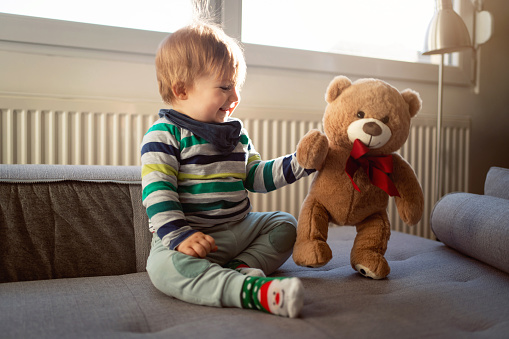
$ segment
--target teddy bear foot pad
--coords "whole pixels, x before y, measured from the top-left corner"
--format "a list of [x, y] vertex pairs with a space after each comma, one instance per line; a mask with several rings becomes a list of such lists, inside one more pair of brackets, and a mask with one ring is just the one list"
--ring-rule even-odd
[[366, 277], [371, 278], [377, 280], [385, 278], [387, 276], [379, 276], [375, 274], [375, 273], [365, 266], [361, 264], [357, 264], [356, 266], [355, 264], [355, 269], [362, 275]]

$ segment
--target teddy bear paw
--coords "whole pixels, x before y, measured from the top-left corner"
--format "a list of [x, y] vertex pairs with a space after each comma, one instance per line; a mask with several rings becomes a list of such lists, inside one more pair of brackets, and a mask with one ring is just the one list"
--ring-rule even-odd
[[332, 258], [332, 252], [330, 248], [326, 242], [320, 241], [307, 241], [303, 242], [297, 242], [294, 247], [293, 255], [293, 259], [296, 264], [300, 266], [310, 267], [315, 268], [323, 266], [329, 262]]
[[296, 154], [297, 160], [300, 165], [305, 168], [312, 169], [321, 170], [329, 149], [329, 144], [328, 139], [325, 134], [324, 134], [318, 130], [314, 129], [308, 132], [301, 140], [297, 146], [297, 150]]

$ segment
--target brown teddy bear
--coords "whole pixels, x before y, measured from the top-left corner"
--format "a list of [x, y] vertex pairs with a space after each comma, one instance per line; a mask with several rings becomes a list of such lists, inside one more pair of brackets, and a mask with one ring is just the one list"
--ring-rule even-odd
[[400, 92], [386, 82], [375, 79], [362, 79], [352, 83], [347, 77], [338, 76], [329, 84], [325, 97], [328, 104], [323, 119], [324, 134], [317, 130], [311, 130], [300, 141], [297, 148], [297, 160], [301, 166], [318, 170], [302, 205], [297, 228], [297, 240], [294, 247], [293, 256], [295, 263], [301, 266], [318, 267], [325, 265], [332, 257], [332, 252], [326, 242], [329, 222], [341, 225], [355, 225], [357, 232], [350, 258], [352, 267], [363, 275], [376, 279], [382, 279], [389, 274], [390, 268], [384, 256], [390, 235], [390, 224], [387, 213], [389, 195], [394, 196], [400, 218], [407, 224], [414, 225], [422, 218], [424, 200], [421, 187], [411, 166], [396, 152], [406, 142], [410, 128], [410, 121], [419, 111], [422, 103], [418, 93], [409, 89]]

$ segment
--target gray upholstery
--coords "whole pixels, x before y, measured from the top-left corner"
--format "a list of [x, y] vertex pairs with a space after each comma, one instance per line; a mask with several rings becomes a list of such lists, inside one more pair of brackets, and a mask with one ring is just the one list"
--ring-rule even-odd
[[488, 173], [485, 185], [485, 195], [479, 195], [467, 193], [452, 193], [443, 197], [435, 207], [431, 219], [432, 230], [439, 240], [464, 254], [480, 260], [509, 273], [509, 171], [501, 168], [492, 168]]
[[1, 165], [0, 170], [0, 223], [0, 266], [2, 270], [0, 282], [122, 274], [144, 271], [151, 236], [147, 231], [147, 217], [141, 202], [141, 173], [139, 167], [133, 167], [34, 165]]
[[[18, 271], [19, 280], [0, 284], [0, 338], [320, 338], [505, 338], [509, 332], [509, 274], [480, 261], [464, 255], [442, 243], [393, 231], [386, 256], [392, 268], [389, 278], [378, 281], [362, 277], [350, 267], [349, 256], [355, 234], [354, 227], [331, 227], [328, 241], [335, 256], [326, 266], [316, 269], [298, 267], [290, 259], [276, 272], [275, 276], [296, 276], [301, 278], [305, 288], [305, 303], [300, 317], [296, 319], [282, 318], [251, 310], [206, 307], [189, 304], [164, 295], [154, 288], [142, 266], [149, 247], [145, 216], [136, 214], [142, 211], [140, 185], [136, 178], [139, 168], [134, 168], [132, 182], [117, 183], [70, 180], [33, 184], [40, 187], [30, 190], [22, 184], [0, 182], [0, 252], [9, 242], [10, 232], [17, 246], [9, 246], [8, 256], [2, 251], [1, 273], [3, 279], [9, 262], [9, 280], [16, 280], [13, 269]], [[63, 263], [50, 260], [59, 256], [63, 262], [63, 252], [56, 253], [55, 248], [62, 248], [76, 259]], [[76, 276], [92, 275], [96, 276], [56, 279], [48, 269]], [[27, 263], [27, 258], [39, 258], [44, 270], [38, 270], [38, 264]], [[89, 170], [95, 173], [114, 169], [101, 167]], [[0, 178], [10, 169], [0, 165]], [[47, 274], [42, 277], [31, 275], [32, 270]], [[13, 218], [21, 212], [22, 218]], [[121, 243], [108, 249], [115, 242]]]
[[0, 166], [0, 177], [3, 182], [55, 182], [69, 180], [88, 182], [113, 182], [129, 184], [137, 183], [141, 183], [141, 169], [137, 166], [99, 166], [77, 165], [72, 166], [62, 165], [31, 165], [33, 164], [25, 165], [13, 164], [15, 165]]
[[498, 167], [492, 167], [489, 171], [486, 178], [485, 185], [485, 190], [484, 194], [490, 196], [506, 199], [509, 199], [509, 169], [502, 168]]

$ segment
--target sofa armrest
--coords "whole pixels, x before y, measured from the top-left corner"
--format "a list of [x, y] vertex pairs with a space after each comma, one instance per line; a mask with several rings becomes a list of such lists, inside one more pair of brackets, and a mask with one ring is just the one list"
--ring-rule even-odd
[[509, 273], [509, 226], [509, 200], [491, 196], [462, 193], [452, 193], [445, 196], [435, 205], [431, 218], [431, 227], [438, 240], [464, 254], [482, 261], [503, 271]]
[[491, 167], [487, 175], [485, 183], [485, 195], [487, 195], [507, 199], [509, 199], [509, 169], [502, 168], [498, 167]]

